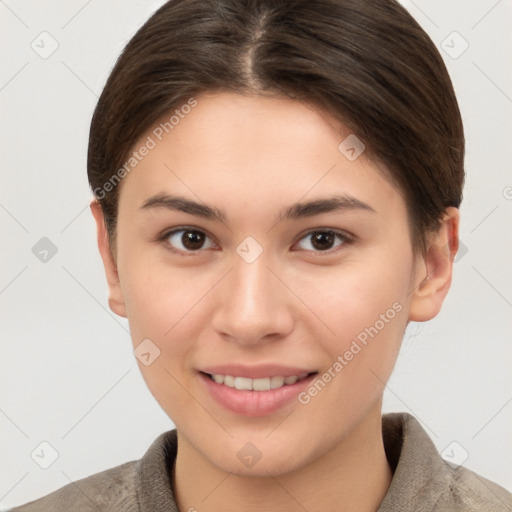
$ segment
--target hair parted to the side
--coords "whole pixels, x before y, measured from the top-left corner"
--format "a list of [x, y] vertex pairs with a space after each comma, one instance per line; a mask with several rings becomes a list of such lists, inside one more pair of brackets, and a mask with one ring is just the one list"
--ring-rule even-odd
[[464, 132], [458, 104], [447, 69], [434, 43], [409, 13], [396, 0], [170, 0], [154, 13], [129, 42], [120, 56], [103, 90], [92, 119], [88, 152], [88, 174], [91, 187], [101, 204], [111, 242], [115, 241], [116, 222], [119, 186], [104, 187], [123, 167], [136, 142], [161, 117], [178, 109], [203, 93], [220, 91], [294, 98], [322, 108], [346, 125], [366, 146], [365, 156], [384, 165], [391, 179], [398, 184], [407, 203], [414, 249], [425, 250], [426, 235], [437, 227], [446, 207], [460, 205], [464, 180]]

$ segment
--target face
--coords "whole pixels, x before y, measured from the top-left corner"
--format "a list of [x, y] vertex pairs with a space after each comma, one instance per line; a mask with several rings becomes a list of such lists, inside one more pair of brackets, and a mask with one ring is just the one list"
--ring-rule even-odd
[[[197, 105], [164, 137], [150, 129], [134, 147], [140, 147], [151, 137], [156, 144], [124, 179], [120, 192], [116, 250], [117, 282], [111, 279], [111, 304], [115, 311], [128, 317], [136, 353], [144, 353], [139, 366], [152, 394], [177, 426], [182, 446], [189, 446], [202, 459], [223, 470], [240, 474], [277, 474], [303, 466], [340, 445], [369, 417], [380, 418], [380, 401], [411, 312], [411, 302], [426, 262], [412, 251], [406, 206], [402, 195], [363, 154], [356, 159], [338, 147], [351, 133], [324, 113], [293, 100], [218, 94], [197, 97]], [[251, 467], [249, 457], [261, 459]]]

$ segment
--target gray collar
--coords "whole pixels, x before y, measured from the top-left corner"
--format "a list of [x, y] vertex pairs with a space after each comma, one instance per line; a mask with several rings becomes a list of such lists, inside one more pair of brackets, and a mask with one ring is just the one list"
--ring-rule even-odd
[[[432, 441], [416, 419], [408, 413], [392, 413], [383, 415], [382, 419], [384, 444], [388, 460], [394, 474], [392, 481], [387, 493], [377, 512], [412, 511], [416, 512], [449, 511], [484, 511], [512, 510], [512, 495], [499, 486], [462, 467], [454, 468], [442, 459]], [[159, 436], [137, 464], [136, 475], [138, 498], [141, 512], [178, 512], [172, 487], [172, 469], [177, 453], [177, 434], [175, 429]]]

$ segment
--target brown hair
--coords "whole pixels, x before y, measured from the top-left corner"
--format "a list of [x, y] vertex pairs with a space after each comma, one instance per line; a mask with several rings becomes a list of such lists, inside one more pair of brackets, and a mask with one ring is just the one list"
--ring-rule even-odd
[[103, 209], [110, 240], [114, 242], [119, 190], [112, 178], [121, 179], [126, 171], [125, 162], [138, 139], [159, 119], [203, 92], [230, 91], [238, 93], [290, 97], [319, 106], [345, 124], [366, 146], [366, 156], [383, 164], [391, 178], [401, 189], [407, 204], [414, 248], [425, 250], [426, 234], [437, 227], [446, 207], [461, 205], [464, 176], [464, 137], [462, 121], [451, 81], [441, 56], [430, 38], [406, 10], [394, 0], [171, 0], [154, 13], [129, 42], [120, 56], [103, 90], [92, 119], [88, 152], [88, 173], [90, 184]]

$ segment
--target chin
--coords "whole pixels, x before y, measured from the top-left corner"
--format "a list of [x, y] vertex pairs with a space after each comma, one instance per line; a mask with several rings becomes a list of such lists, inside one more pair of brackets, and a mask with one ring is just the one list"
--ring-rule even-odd
[[[213, 454], [209, 449], [203, 452], [203, 456], [219, 469], [225, 472], [244, 477], [261, 477], [268, 478], [269, 474], [273, 476], [277, 476], [292, 472], [306, 464], [313, 446], [308, 442], [307, 446], [307, 454], [304, 450], [305, 442], [286, 435], [272, 440], [266, 438], [268, 431], [259, 438], [253, 436], [251, 441], [240, 441], [239, 437], [232, 439], [225, 444], [219, 445]], [[307, 439], [307, 435], [302, 435], [301, 440]]]

